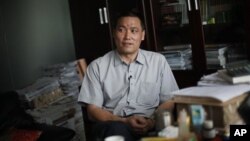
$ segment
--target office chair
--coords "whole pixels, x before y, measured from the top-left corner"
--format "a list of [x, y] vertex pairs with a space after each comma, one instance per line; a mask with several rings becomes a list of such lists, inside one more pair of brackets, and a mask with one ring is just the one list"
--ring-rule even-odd
[[[88, 117], [87, 108], [84, 106], [81, 107], [83, 119], [84, 124], [84, 128], [86, 141], [93, 141], [92, 136], [92, 131], [93, 121], [91, 121]], [[83, 79], [84, 75], [86, 72], [87, 68], [87, 64], [85, 59], [83, 58], [79, 59], [77, 61], [77, 71], [81, 80]]]

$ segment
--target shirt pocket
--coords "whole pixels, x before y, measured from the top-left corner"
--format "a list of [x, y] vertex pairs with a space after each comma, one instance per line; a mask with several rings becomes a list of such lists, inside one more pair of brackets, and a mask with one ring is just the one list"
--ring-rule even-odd
[[141, 82], [139, 89], [138, 96], [137, 95], [137, 100], [138, 104], [143, 105], [153, 105], [157, 102], [159, 101], [160, 86], [159, 83], [155, 82]]
[[103, 88], [104, 100], [104, 104], [106, 104], [106, 106], [115, 107], [117, 104], [122, 98], [126, 93], [128, 88], [124, 85], [121, 84], [119, 85], [114, 82], [106, 81], [103, 84]]

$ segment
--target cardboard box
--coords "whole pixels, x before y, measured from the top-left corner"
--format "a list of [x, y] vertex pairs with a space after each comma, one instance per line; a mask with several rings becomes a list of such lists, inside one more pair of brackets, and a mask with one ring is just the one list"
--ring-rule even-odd
[[200, 105], [204, 108], [206, 115], [206, 119], [210, 119], [213, 120], [214, 126], [216, 128], [220, 128], [224, 129], [228, 127], [231, 124], [236, 124], [242, 122], [244, 122], [243, 121], [239, 115], [237, 110], [242, 101], [246, 98], [248, 94], [243, 94], [229, 100], [225, 102], [217, 102], [215, 103], [207, 99], [209, 102], [203, 102], [207, 100], [205, 99], [201, 100], [198, 100], [196, 97], [192, 102], [192, 98], [187, 99], [188, 98], [183, 98], [186, 100], [181, 101], [180, 99], [177, 100], [176, 98], [175, 102], [177, 107], [177, 112], [178, 114], [180, 110], [185, 109], [187, 110], [190, 117], [192, 122], [191, 111], [190, 105]]

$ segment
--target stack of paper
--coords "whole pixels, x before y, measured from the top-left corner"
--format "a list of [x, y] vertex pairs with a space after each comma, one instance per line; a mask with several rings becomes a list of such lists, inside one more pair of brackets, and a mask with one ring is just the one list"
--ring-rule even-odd
[[69, 95], [73, 95], [77, 96], [79, 92], [79, 86], [81, 85], [82, 81], [79, 76], [78, 72], [77, 71], [77, 61], [71, 61], [73, 62], [57, 64], [49, 66], [44, 67], [42, 72], [44, 77], [48, 77], [57, 78], [64, 93], [64, 94]]
[[205, 44], [206, 57], [207, 63], [207, 67], [210, 68], [224, 68], [226, 64], [226, 51], [229, 49], [227, 48], [231, 45], [225, 44], [207, 44], [206, 46]]
[[219, 105], [223, 105], [223, 103], [228, 101], [234, 98], [242, 95], [250, 91], [250, 85], [246, 84], [242, 84], [238, 85], [233, 85], [223, 86], [205, 87], [201, 87], [197, 86], [191, 87], [186, 88], [172, 92], [175, 96], [174, 98], [176, 102], [187, 103], [195, 104], [194, 103], [200, 104]]
[[211, 74], [205, 75], [202, 77], [201, 78], [198, 82], [197, 85], [200, 86], [219, 86], [223, 85], [221, 86], [228, 85], [233, 85], [219, 76], [218, 72], [216, 72]]
[[47, 106], [59, 98], [64, 96], [64, 94], [61, 89], [60, 85], [57, 79], [53, 78], [44, 77], [39, 79], [34, 83], [28, 87], [18, 90], [17, 91], [19, 95], [24, 107], [27, 108], [40, 108], [46, 106]]
[[226, 69], [220, 70], [218, 70], [218, 75], [225, 80], [233, 84], [244, 83], [250, 83], [250, 62], [247, 60], [241, 60], [243, 61], [238, 61], [227, 64]]
[[192, 69], [192, 55], [191, 44], [183, 44], [185, 45], [180, 45], [164, 46], [164, 50], [166, 50], [159, 53], [162, 53], [164, 55], [168, 62], [172, 70], [181, 70]]

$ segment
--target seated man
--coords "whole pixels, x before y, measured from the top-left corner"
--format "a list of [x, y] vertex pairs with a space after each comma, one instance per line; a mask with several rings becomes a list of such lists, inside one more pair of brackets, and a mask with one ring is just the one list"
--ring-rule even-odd
[[105, 137], [113, 135], [120, 135], [124, 136], [126, 141], [132, 141], [137, 140], [144, 135], [154, 127], [154, 121], [151, 117], [156, 109], [163, 107], [171, 108], [173, 104], [171, 101], [172, 95], [169, 93], [178, 89], [177, 84], [170, 68], [164, 56], [158, 53], [140, 49], [141, 42], [144, 40], [145, 34], [144, 24], [139, 14], [133, 11], [125, 12], [119, 15], [116, 20], [114, 30], [114, 38], [116, 46], [116, 49], [95, 60], [88, 66], [86, 74], [83, 81], [78, 101], [86, 107], [90, 119], [95, 121], [93, 132], [95, 140], [103, 140]]

